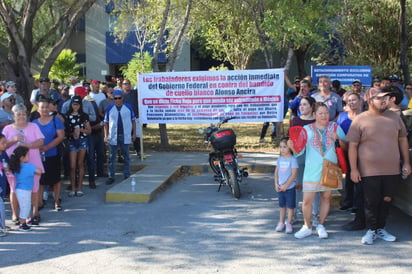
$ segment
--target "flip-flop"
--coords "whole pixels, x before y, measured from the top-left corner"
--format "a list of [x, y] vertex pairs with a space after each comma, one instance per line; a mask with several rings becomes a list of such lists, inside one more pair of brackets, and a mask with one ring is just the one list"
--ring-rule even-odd
[[77, 197], [81, 197], [84, 196], [84, 192], [82, 191], [77, 191], [76, 194]]
[[72, 191], [71, 190], [68, 194], [69, 197], [73, 197], [76, 196], [76, 192]]

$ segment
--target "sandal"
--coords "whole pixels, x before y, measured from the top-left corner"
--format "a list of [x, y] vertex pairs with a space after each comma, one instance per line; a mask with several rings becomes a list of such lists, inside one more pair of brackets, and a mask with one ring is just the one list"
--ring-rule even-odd
[[76, 192], [72, 191], [71, 190], [68, 194], [69, 197], [73, 197], [76, 196]]
[[80, 190], [81, 191], [77, 191], [76, 194], [77, 197], [81, 197], [84, 196], [84, 192]]
[[59, 205], [55, 205], [55, 211], [62, 211], [62, 207]]

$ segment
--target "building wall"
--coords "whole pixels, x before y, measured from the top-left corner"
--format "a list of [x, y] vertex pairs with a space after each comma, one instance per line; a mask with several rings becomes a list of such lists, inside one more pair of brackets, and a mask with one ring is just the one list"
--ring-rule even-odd
[[100, 0], [93, 5], [89, 10], [86, 15], [85, 47], [86, 61], [86, 73], [87, 79], [96, 79], [101, 81], [105, 81], [105, 75], [111, 74], [109, 66], [106, 62], [106, 57], [105, 46], [106, 48], [105, 35], [106, 31], [109, 30], [109, 17], [105, 10], [105, 0]]

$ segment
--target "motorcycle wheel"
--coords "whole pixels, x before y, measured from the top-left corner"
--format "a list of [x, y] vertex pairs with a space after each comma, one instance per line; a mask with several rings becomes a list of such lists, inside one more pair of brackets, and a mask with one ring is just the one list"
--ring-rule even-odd
[[229, 185], [231, 189], [232, 195], [234, 198], [239, 199], [241, 195], [240, 190], [240, 188], [237, 179], [236, 174], [234, 169], [229, 169], [227, 170], [228, 174], [228, 179]]
[[218, 167], [214, 165], [214, 161], [219, 161], [219, 158], [215, 155], [213, 156], [209, 156], [209, 165], [214, 173], [218, 175], [220, 174], [219, 168]]

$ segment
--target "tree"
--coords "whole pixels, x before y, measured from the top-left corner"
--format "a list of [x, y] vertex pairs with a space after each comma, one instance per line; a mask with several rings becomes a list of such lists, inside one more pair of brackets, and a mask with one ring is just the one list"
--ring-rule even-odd
[[[121, 39], [120, 33], [131, 30], [124, 22], [133, 22], [133, 30], [148, 35], [139, 41], [147, 43], [154, 42], [152, 63], [154, 72], [163, 70], [168, 71], [172, 71], [176, 60], [180, 53], [185, 39], [184, 38], [187, 33], [192, 6], [192, 0], [165, 0], [160, 2], [155, 0], [127, 1], [115, 0], [115, 8], [114, 12], [118, 14], [115, 26], [115, 34]], [[159, 124], [160, 139], [162, 148], [167, 148], [169, 145], [166, 124]], [[160, 53], [166, 54], [167, 62], [163, 69], [158, 62], [158, 57]], [[141, 44], [137, 47], [142, 48]]]
[[[394, 73], [399, 74], [401, 61], [399, 60], [406, 60], [406, 52], [408, 47], [410, 52], [411, 45], [406, 45], [405, 40], [407, 37], [406, 29], [411, 27], [412, 22], [410, 21], [406, 24], [406, 18], [400, 19], [400, 0], [365, 0], [360, 2], [356, 1], [345, 1], [345, 6], [342, 12], [342, 22], [338, 29], [342, 36], [346, 51], [345, 64], [367, 64], [372, 66], [376, 75], [388, 75]], [[411, 14], [412, 10], [411, 5], [407, 5], [404, 14]], [[401, 35], [400, 31], [402, 26], [405, 31], [403, 34], [403, 43], [401, 48], [400, 40]], [[408, 77], [404, 73], [403, 77]]]
[[207, 0], [209, 1], [202, 1], [197, 6], [194, 12], [194, 18], [196, 18], [196, 25], [193, 25], [192, 33], [202, 36], [204, 42], [207, 50], [209, 50], [214, 58], [230, 62], [236, 70], [246, 69], [250, 63], [252, 55], [259, 49], [259, 39], [255, 27], [253, 19], [246, 3], [237, 0], [223, 1]]
[[97, 0], [88, 0], [80, 1], [68, 0], [64, 1], [42, 0], [3, 0], [0, 4], [0, 18], [1, 28], [4, 32], [5, 36], [0, 40], [1, 46], [5, 50], [0, 52], [0, 68], [7, 79], [13, 80], [17, 83], [19, 91], [22, 91], [22, 96], [27, 100], [34, 84], [31, 77], [31, 69], [32, 63], [35, 58], [42, 63], [41, 76], [48, 76], [49, 70], [59, 54], [64, 48], [74, 28], [79, 20]]
[[137, 84], [137, 76], [136, 78], [137, 73], [151, 72], [153, 71], [152, 66], [152, 58], [148, 52], [144, 52], [141, 56], [142, 53], [139, 52], [135, 54], [134, 55], [131, 61], [126, 65], [122, 67], [121, 66], [121, 71], [126, 78], [130, 80], [130, 81], [133, 87]]
[[81, 67], [80, 65], [76, 63], [76, 53], [74, 52], [70, 49], [65, 49], [61, 51], [61, 52], [54, 63], [50, 70], [50, 72], [49, 77], [55, 79], [63, 80], [65, 82], [69, 82], [69, 78], [74, 75], [74, 76], [78, 75], [79, 71]]

